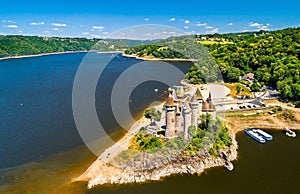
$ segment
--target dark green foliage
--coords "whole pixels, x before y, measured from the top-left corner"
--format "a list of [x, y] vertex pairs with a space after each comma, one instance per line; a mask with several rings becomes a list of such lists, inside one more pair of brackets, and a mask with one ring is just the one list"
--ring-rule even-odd
[[137, 135], [133, 141], [133, 145], [132, 143], [131, 149], [144, 150], [150, 150], [158, 148], [162, 146], [164, 142], [165, 141], [152, 135], [148, 134], [144, 131], [140, 131]]
[[254, 81], [251, 86], [250, 88], [252, 92], [256, 92], [260, 91], [260, 87], [258, 83], [256, 82], [258, 81]]
[[162, 113], [158, 110], [157, 110], [154, 108], [147, 108], [144, 112], [144, 117], [151, 120], [152, 121], [159, 121], [161, 119], [161, 115]]
[[29, 36], [13, 35], [8, 35], [6, 36], [0, 35], [0, 58], [5, 57], [15, 56], [32, 55], [50, 53], [58, 52], [75, 51], [85, 51], [90, 49], [100, 51], [106, 51], [119, 50], [127, 48], [130, 46], [134, 46], [146, 43], [150, 43], [155, 41], [125, 40], [127, 39], [109, 39], [105, 40], [97, 39], [75, 38], [70, 38], [48, 37]]
[[201, 70], [194, 65], [193, 65], [186, 74], [185, 78], [191, 82], [189, 83], [196, 84], [202, 84], [206, 83], [203, 75]]
[[295, 104], [295, 108], [300, 108], [300, 101], [296, 101]]
[[[208, 46], [212, 54], [218, 63], [224, 76], [225, 81], [234, 82], [238, 78], [232, 75], [238, 74], [241, 75], [252, 71], [255, 75], [257, 80], [262, 84], [272, 86], [276, 86], [281, 93], [282, 97], [286, 99], [299, 100], [300, 94], [300, 28], [290, 28], [271, 32], [260, 33], [253, 36], [250, 34], [241, 38], [237, 36], [234, 39], [235, 44], [231, 45], [218, 45]], [[251, 89], [258, 92], [258, 87], [256, 84], [251, 87]], [[239, 73], [237, 69], [233, 70], [232, 68], [239, 68]]]
[[218, 149], [228, 148], [231, 144], [231, 138], [229, 137], [228, 130], [227, 128], [223, 126], [223, 122], [221, 120], [217, 120], [215, 121], [211, 120], [210, 115], [202, 115], [200, 124], [196, 130], [194, 127], [190, 127], [189, 130], [190, 133], [193, 133], [191, 141], [187, 147], [188, 150], [193, 153], [199, 151], [204, 148], [208, 148], [211, 155], [217, 156], [218, 154]]
[[130, 55], [134, 54], [140, 57], [147, 56], [164, 59], [169, 58], [167, 59], [181, 58], [185, 58], [184, 55], [176, 51], [172, 50], [167, 47], [166, 47], [159, 45], [141, 45], [139, 46], [130, 48], [125, 51], [125, 54], [129, 54]]
[[[221, 74], [222, 74], [225, 82], [237, 82], [240, 76], [250, 72], [254, 73], [258, 82], [262, 85], [277, 87], [281, 94], [282, 98], [296, 101], [300, 101], [300, 28], [289, 28], [270, 32], [261, 31], [257, 32], [223, 34], [172, 37], [160, 42], [154, 46], [148, 46], [139, 48], [139, 53], [132, 49], [132, 54], [146, 55], [152, 53], [152, 55], [161, 58], [176, 58], [170, 54], [166, 54], [170, 49], [182, 53], [185, 58], [194, 59], [198, 60], [186, 76], [187, 80], [194, 84], [201, 84], [201, 83], [218, 81], [222, 79]], [[207, 38], [222, 39], [233, 42], [233, 44], [208, 44], [204, 46], [208, 48], [208, 52], [197, 43], [204, 36]], [[158, 50], [162, 45], [168, 47], [167, 51], [162, 51]], [[259, 90], [256, 84], [251, 88], [255, 91]]]

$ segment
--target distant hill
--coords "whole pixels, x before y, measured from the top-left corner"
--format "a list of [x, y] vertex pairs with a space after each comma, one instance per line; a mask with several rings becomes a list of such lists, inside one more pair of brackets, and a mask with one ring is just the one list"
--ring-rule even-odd
[[27, 36], [15, 35], [0, 35], [0, 58], [7, 57], [28, 55], [32, 55], [50, 53], [58, 52], [75, 51], [79, 51], [88, 50], [92, 49], [100, 51], [112, 51], [125, 49], [129, 47], [136, 46], [142, 44], [148, 44], [156, 42], [154, 41], [138, 40], [116, 39], [97, 39], [75, 38], [71, 38], [49, 37]]

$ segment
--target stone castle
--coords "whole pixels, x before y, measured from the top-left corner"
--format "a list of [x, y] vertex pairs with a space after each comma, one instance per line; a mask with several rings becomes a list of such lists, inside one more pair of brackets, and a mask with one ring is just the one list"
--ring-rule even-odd
[[193, 95], [186, 94], [183, 87], [179, 87], [181, 88], [176, 93], [174, 89], [169, 88], [169, 95], [165, 104], [164, 103], [165, 113], [165, 122], [166, 126], [165, 137], [170, 139], [176, 136], [177, 134], [182, 133], [184, 134], [184, 138], [187, 139], [189, 138], [188, 131], [188, 127], [192, 126], [198, 127], [198, 119], [200, 115], [205, 114], [211, 114], [212, 119], [216, 119], [216, 111], [215, 107], [212, 102], [211, 93], [209, 93], [209, 97], [205, 100], [204, 100], [200, 90], [197, 88]]

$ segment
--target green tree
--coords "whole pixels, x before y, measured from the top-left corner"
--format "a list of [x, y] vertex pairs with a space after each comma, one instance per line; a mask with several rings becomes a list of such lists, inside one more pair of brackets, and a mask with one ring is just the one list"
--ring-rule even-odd
[[251, 86], [251, 88], [250, 86], [251, 91], [256, 92], [260, 91], [260, 87], [257, 81], [254, 81]]
[[156, 108], [149, 108], [145, 109], [144, 113], [144, 117], [148, 119], [150, 119], [151, 123], [154, 121], [159, 121], [161, 118], [161, 113], [160, 111], [155, 109]]

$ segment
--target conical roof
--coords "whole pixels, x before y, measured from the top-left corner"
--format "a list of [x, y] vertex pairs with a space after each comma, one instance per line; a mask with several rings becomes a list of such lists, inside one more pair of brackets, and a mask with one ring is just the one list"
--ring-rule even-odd
[[215, 106], [211, 103], [209, 105], [209, 109], [211, 110], [215, 110]]
[[172, 95], [174, 101], [177, 101], [175, 102], [179, 101], [179, 100], [175, 92], [171, 92], [170, 94]]
[[171, 94], [170, 93], [165, 104], [165, 106], [175, 106], [174, 100]]
[[193, 95], [192, 99], [191, 100], [192, 105], [193, 104], [198, 103], [196, 95]]
[[209, 109], [209, 105], [208, 102], [204, 101], [202, 104], [202, 111], [207, 111]]
[[198, 87], [196, 91], [197, 100], [202, 100], [203, 98], [203, 97]]

